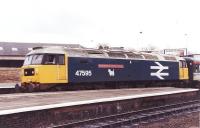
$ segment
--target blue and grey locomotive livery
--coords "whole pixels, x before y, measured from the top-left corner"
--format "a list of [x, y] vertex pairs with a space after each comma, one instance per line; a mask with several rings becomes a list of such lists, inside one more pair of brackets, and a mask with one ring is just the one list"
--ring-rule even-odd
[[168, 55], [164, 55], [138, 52], [126, 50], [104, 49], [98, 49], [76, 48], [54, 47], [41, 47], [35, 49], [26, 55], [26, 60], [25, 58], [24, 64], [21, 69], [21, 87], [25, 89], [36, 89], [41, 90], [48, 89], [53, 87], [62, 85], [66, 87], [72, 85], [83, 83], [90, 83], [113, 82], [131, 82], [134, 86], [134, 82], [153, 81], [181, 81], [188, 80], [188, 70], [187, 65], [185, 59], [178, 57]]

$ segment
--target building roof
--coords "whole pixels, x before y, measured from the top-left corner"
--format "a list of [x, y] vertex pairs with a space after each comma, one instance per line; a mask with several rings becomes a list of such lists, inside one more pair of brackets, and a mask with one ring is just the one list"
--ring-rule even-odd
[[24, 56], [29, 52], [31, 51], [33, 47], [51, 46], [64, 46], [70, 48], [82, 48], [82, 46], [78, 44], [59, 44], [51, 43], [53, 44], [47, 43], [25, 43], [9, 42], [0, 42], [0, 56]]

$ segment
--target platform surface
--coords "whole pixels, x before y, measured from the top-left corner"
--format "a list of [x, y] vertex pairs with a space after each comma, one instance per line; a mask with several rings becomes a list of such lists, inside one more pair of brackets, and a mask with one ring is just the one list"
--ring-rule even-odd
[[166, 87], [162, 87], [164, 88], [146, 88], [124, 89], [102, 90], [93, 90], [87, 91], [89, 90], [79, 91], [55, 92], [26, 93], [10, 94], [4, 94], [0, 95], [0, 115], [10, 114], [15, 113], [38, 110], [49, 109], [53, 108], [70, 106], [88, 104], [96, 103], [113, 101], [120, 100], [130, 99], [146, 97], [155, 96], [167, 95], [171, 94], [182, 93], [198, 91], [198, 89], [193, 89]]
[[3, 88], [15, 88], [16, 83], [0, 83], [0, 89]]

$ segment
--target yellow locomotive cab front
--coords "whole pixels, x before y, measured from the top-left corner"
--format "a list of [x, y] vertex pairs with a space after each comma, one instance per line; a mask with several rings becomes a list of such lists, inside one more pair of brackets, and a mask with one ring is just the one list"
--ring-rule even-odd
[[49, 54], [41, 53], [36, 53], [38, 54], [33, 54], [27, 55], [23, 65], [21, 69], [21, 84], [22, 88], [28, 89], [30, 89], [28, 88], [41, 90], [49, 88], [57, 84], [64, 83], [68, 83], [66, 69], [67, 59], [66, 54], [59, 54], [47, 53]]

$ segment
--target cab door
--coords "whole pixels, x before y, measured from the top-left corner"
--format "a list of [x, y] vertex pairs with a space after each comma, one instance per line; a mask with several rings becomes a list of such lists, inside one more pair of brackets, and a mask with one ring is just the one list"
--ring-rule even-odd
[[58, 54], [57, 57], [57, 66], [58, 80], [66, 80], [66, 66], [65, 55], [63, 54]]
[[179, 62], [179, 76], [180, 80], [185, 80], [189, 78], [188, 73], [187, 63], [183, 60], [182, 60], [180, 61]]

